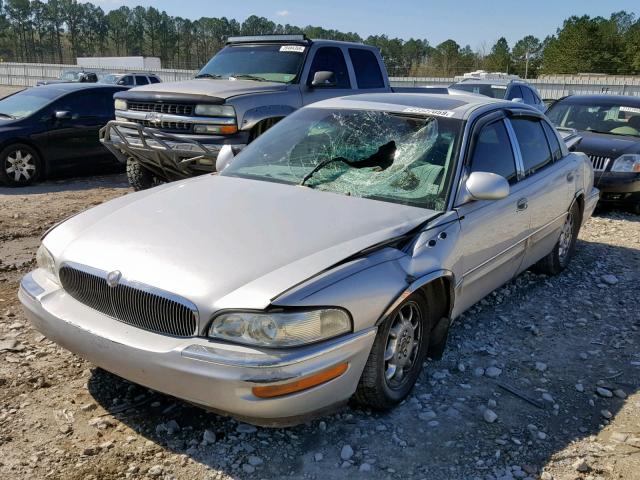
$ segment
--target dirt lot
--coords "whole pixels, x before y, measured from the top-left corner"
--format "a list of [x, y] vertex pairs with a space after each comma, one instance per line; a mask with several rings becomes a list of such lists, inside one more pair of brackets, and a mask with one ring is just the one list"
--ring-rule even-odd
[[624, 212], [612, 211], [599, 214], [582, 230], [575, 260], [566, 272], [555, 279], [526, 273], [470, 310], [454, 325], [445, 359], [428, 364], [410, 398], [390, 413], [377, 413], [353, 407], [292, 429], [256, 429], [129, 383], [97, 368], [57, 347], [31, 328], [22, 314], [16, 295], [20, 277], [31, 269], [40, 234], [66, 216], [128, 192], [123, 176], [107, 176], [102, 178], [59, 181], [20, 190], [0, 189], [0, 468], [1, 479], [141, 479], [301, 478], [318, 479], [358, 478], [421, 479], [640, 479], [640, 356], [638, 290], [640, 279], [640, 218]]

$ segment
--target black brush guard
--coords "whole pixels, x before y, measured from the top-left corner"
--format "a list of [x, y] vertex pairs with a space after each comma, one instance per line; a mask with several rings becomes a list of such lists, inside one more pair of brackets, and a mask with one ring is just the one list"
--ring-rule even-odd
[[182, 179], [209, 172], [214, 172], [216, 159], [222, 145], [215, 145], [206, 146], [196, 141], [131, 122], [111, 121], [99, 131], [100, 142], [120, 161], [126, 163], [128, 158], [132, 157], [157, 176], [169, 181]]

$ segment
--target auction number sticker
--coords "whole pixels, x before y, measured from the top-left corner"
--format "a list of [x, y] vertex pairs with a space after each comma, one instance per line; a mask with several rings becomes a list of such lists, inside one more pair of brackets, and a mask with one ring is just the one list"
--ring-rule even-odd
[[304, 52], [305, 48], [304, 46], [294, 45], [284, 45], [280, 47], [279, 51], [282, 52], [296, 52], [300, 53]]
[[620, 106], [619, 110], [625, 112], [636, 113], [640, 113], [640, 108], [635, 107], [621, 106]]
[[411, 107], [403, 110], [403, 113], [410, 113], [444, 117], [448, 118], [453, 117], [455, 113], [453, 111], [422, 108], [416, 107]]

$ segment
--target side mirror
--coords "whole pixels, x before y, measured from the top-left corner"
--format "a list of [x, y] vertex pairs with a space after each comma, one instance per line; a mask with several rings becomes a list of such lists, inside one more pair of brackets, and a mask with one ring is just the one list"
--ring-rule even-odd
[[118, 80], [116, 84], [119, 85], [123, 85], [125, 84], [124, 80], [120, 79], [122, 80]]
[[523, 98], [514, 98], [513, 97], [512, 102], [517, 103], [524, 103], [524, 102]]
[[310, 86], [315, 87], [335, 87], [337, 84], [335, 80], [335, 76], [334, 72], [330, 71], [316, 71]]
[[235, 156], [231, 145], [224, 145], [219, 152], [216, 161], [216, 171], [221, 172], [229, 165]]
[[71, 112], [67, 111], [56, 111], [54, 114], [54, 118], [57, 120], [69, 120], [73, 117], [72, 116]]
[[508, 181], [503, 177], [495, 173], [483, 172], [472, 172], [467, 179], [464, 185], [463, 194], [461, 199], [463, 203], [473, 200], [497, 200], [505, 198], [509, 195], [510, 189]]

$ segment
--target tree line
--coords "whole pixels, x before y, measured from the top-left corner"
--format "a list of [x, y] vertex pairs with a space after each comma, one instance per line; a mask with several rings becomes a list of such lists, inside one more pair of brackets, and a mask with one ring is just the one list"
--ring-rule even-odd
[[302, 27], [276, 23], [264, 17], [251, 16], [242, 22], [233, 19], [204, 17], [194, 20], [170, 15], [153, 7], [122, 7], [105, 13], [100, 6], [75, 0], [0, 0], [0, 61], [75, 63], [78, 56], [160, 56], [164, 68], [198, 69], [225, 44], [227, 37], [237, 35], [282, 34], [305, 34], [309, 37], [361, 42], [379, 47], [392, 76], [452, 76], [479, 69], [512, 73], [533, 78], [540, 74], [585, 73], [640, 74], [640, 21], [633, 13], [617, 12], [608, 17], [573, 16], [565, 20], [555, 33], [542, 40], [528, 34], [510, 46], [505, 38], [499, 38], [492, 46], [484, 45], [474, 50], [469, 45], [461, 46], [453, 38], [432, 46], [427, 39], [403, 39], [377, 35], [364, 38], [354, 32], [346, 32], [314, 26]]

